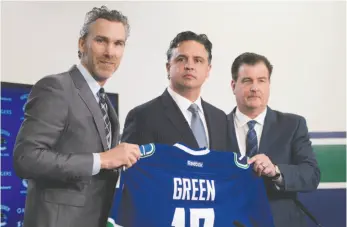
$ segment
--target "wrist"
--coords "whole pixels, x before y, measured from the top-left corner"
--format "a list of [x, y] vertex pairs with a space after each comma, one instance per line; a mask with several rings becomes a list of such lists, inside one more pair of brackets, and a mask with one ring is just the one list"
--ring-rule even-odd
[[272, 180], [275, 181], [279, 179], [281, 175], [281, 173], [277, 165], [274, 165], [275, 171], [275, 175], [269, 178]]
[[105, 157], [105, 152], [101, 152], [103, 153], [100, 153], [100, 165], [101, 169], [107, 169], [109, 165], [106, 158]]

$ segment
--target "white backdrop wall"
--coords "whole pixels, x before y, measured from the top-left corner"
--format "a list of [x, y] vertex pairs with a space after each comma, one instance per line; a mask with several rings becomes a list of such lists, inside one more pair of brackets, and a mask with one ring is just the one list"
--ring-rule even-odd
[[122, 128], [126, 115], [130, 109], [159, 95], [163, 92], [168, 83], [165, 68], [166, 58], [165, 54], [170, 42], [177, 33], [186, 30], [207, 34], [213, 44], [213, 58], [210, 76], [203, 89], [203, 98], [228, 113], [236, 105], [230, 86], [231, 75], [230, 68], [233, 60], [240, 54], [247, 51], [259, 53], [267, 56], [274, 66], [271, 87], [270, 107], [281, 111], [297, 113], [306, 117], [310, 131], [345, 131], [346, 121], [346, 11], [345, 2], [263, 2], [257, 1], [237, 2], [230, 2], [7, 2], [2, 2], [1, 67], [2, 81], [32, 84], [47, 74], [59, 73], [68, 69], [79, 61], [77, 57], [77, 47], [79, 32], [84, 20], [85, 13], [94, 7], [104, 5], [122, 11], [130, 19], [131, 33], [120, 68], [108, 82], [106, 86], [107, 91], [120, 93], [120, 121]]

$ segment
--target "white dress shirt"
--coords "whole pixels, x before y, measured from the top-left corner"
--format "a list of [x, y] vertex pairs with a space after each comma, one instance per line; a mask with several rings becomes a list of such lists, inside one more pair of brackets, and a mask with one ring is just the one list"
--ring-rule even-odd
[[[169, 93], [178, 106], [184, 116], [190, 127], [191, 127], [191, 124], [192, 114], [188, 109], [193, 102], [182, 96], [173, 90], [169, 87], [167, 89]], [[205, 133], [207, 140], [207, 147], [209, 147], [209, 139], [208, 130], [205, 117], [204, 114], [201, 102], [201, 97], [199, 96], [197, 100], [194, 102], [199, 108], [198, 112], [201, 119], [202, 120], [205, 131]]]
[[241, 111], [237, 108], [234, 115], [234, 123], [237, 141], [238, 141], [238, 145], [240, 152], [240, 153], [243, 157], [246, 153], [246, 145], [247, 133], [249, 129], [249, 128], [247, 124], [250, 120], [255, 120], [256, 122], [254, 128], [256, 132], [257, 136], [258, 148], [259, 149], [260, 142], [264, 124], [265, 116], [266, 116], [267, 108], [260, 114], [254, 119], [252, 119], [240, 112]]
[[[78, 64], [77, 67], [83, 76], [92, 92], [98, 104], [99, 102], [99, 100], [98, 93], [101, 87], [97, 82], [91, 75], [87, 69], [81, 64]], [[92, 175], [95, 175], [99, 173], [100, 171], [101, 165], [100, 154], [98, 153], [93, 153], [93, 164]]]

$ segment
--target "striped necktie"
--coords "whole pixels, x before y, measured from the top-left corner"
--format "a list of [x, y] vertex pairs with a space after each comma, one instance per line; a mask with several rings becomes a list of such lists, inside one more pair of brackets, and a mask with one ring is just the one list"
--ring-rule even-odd
[[255, 155], [258, 151], [258, 144], [257, 135], [255, 129], [254, 129], [256, 122], [255, 120], [252, 120], [247, 123], [249, 129], [247, 133], [246, 142], [246, 155], [249, 157], [251, 157]]
[[99, 93], [98, 91], [99, 101], [99, 106], [100, 106], [103, 117], [105, 129], [106, 134], [106, 138], [108, 149], [112, 148], [111, 147], [112, 135], [111, 127], [111, 123], [108, 114], [108, 108], [106, 100], [106, 94], [104, 90], [104, 88], [100, 88]]

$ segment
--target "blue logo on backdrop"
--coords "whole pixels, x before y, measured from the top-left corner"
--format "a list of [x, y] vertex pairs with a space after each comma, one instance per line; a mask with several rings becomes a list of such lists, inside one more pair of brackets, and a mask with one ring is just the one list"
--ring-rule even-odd
[[29, 94], [27, 93], [20, 96], [21, 101], [22, 100], [26, 100], [27, 99]]
[[[22, 111], [25, 112], [26, 102], [29, 95], [28, 93], [21, 95], [20, 98], [21, 100], [25, 100], [25, 103], [23, 104]], [[24, 120], [24, 116], [23, 115], [20, 119], [20, 120]]]
[[[2, 137], [1, 138], [1, 146], [0, 150], [3, 151], [5, 151], [7, 149], [7, 145], [8, 143], [6, 138]], [[2, 155], [0, 156], [6, 156], [4, 155], [0, 154]]]
[[28, 181], [25, 179], [22, 180], [22, 185], [25, 189], [20, 191], [20, 194], [26, 194], [27, 193]]
[[24, 210], [26, 209], [23, 208], [17, 208], [16, 212], [17, 210], [17, 214], [24, 214]]
[[1, 129], [1, 148], [0, 146], [1, 153], [1, 157], [8, 157], [9, 155], [9, 153], [3, 153], [3, 151], [7, 150], [8, 142], [7, 138], [5, 137], [9, 137], [11, 135], [8, 131]]
[[12, 188], [12, 186], [3, 186], [3, 184], [0, 188], [0, 190], [11, 190]]
[[[27, 100], [27, 99], [29, 95], [30, 94], [23, 94], [25, 95], [21, 95], [20, 98], [22, 100]], [[23, 112], [25, 111], [26, 102], [25, 102], [22, 108]]]
[[22, 184], [26, 189], [28, 186], [28, 181], [25, 179], [22, 180]]
[[12, 110], [8, 109], [1, 109], [1, 115], [12, 115]]
[[9, 137], [11, 135], [8, 131], [1, 129], [1, 135], [5, 135]]
[[10, 210], [10, 208], [9, 207], [5, 205], [1, 205], [1, 221], [0, 226], [3, 227], [1, 226], [6, 226], [8, 222], [8, 214]]
[[12, 102], [12, 98], [5, 97], [1, 97], [1, 101]]
[[1, 177], [12, 176], [12, 172], [10, 171], [1, 171]]

